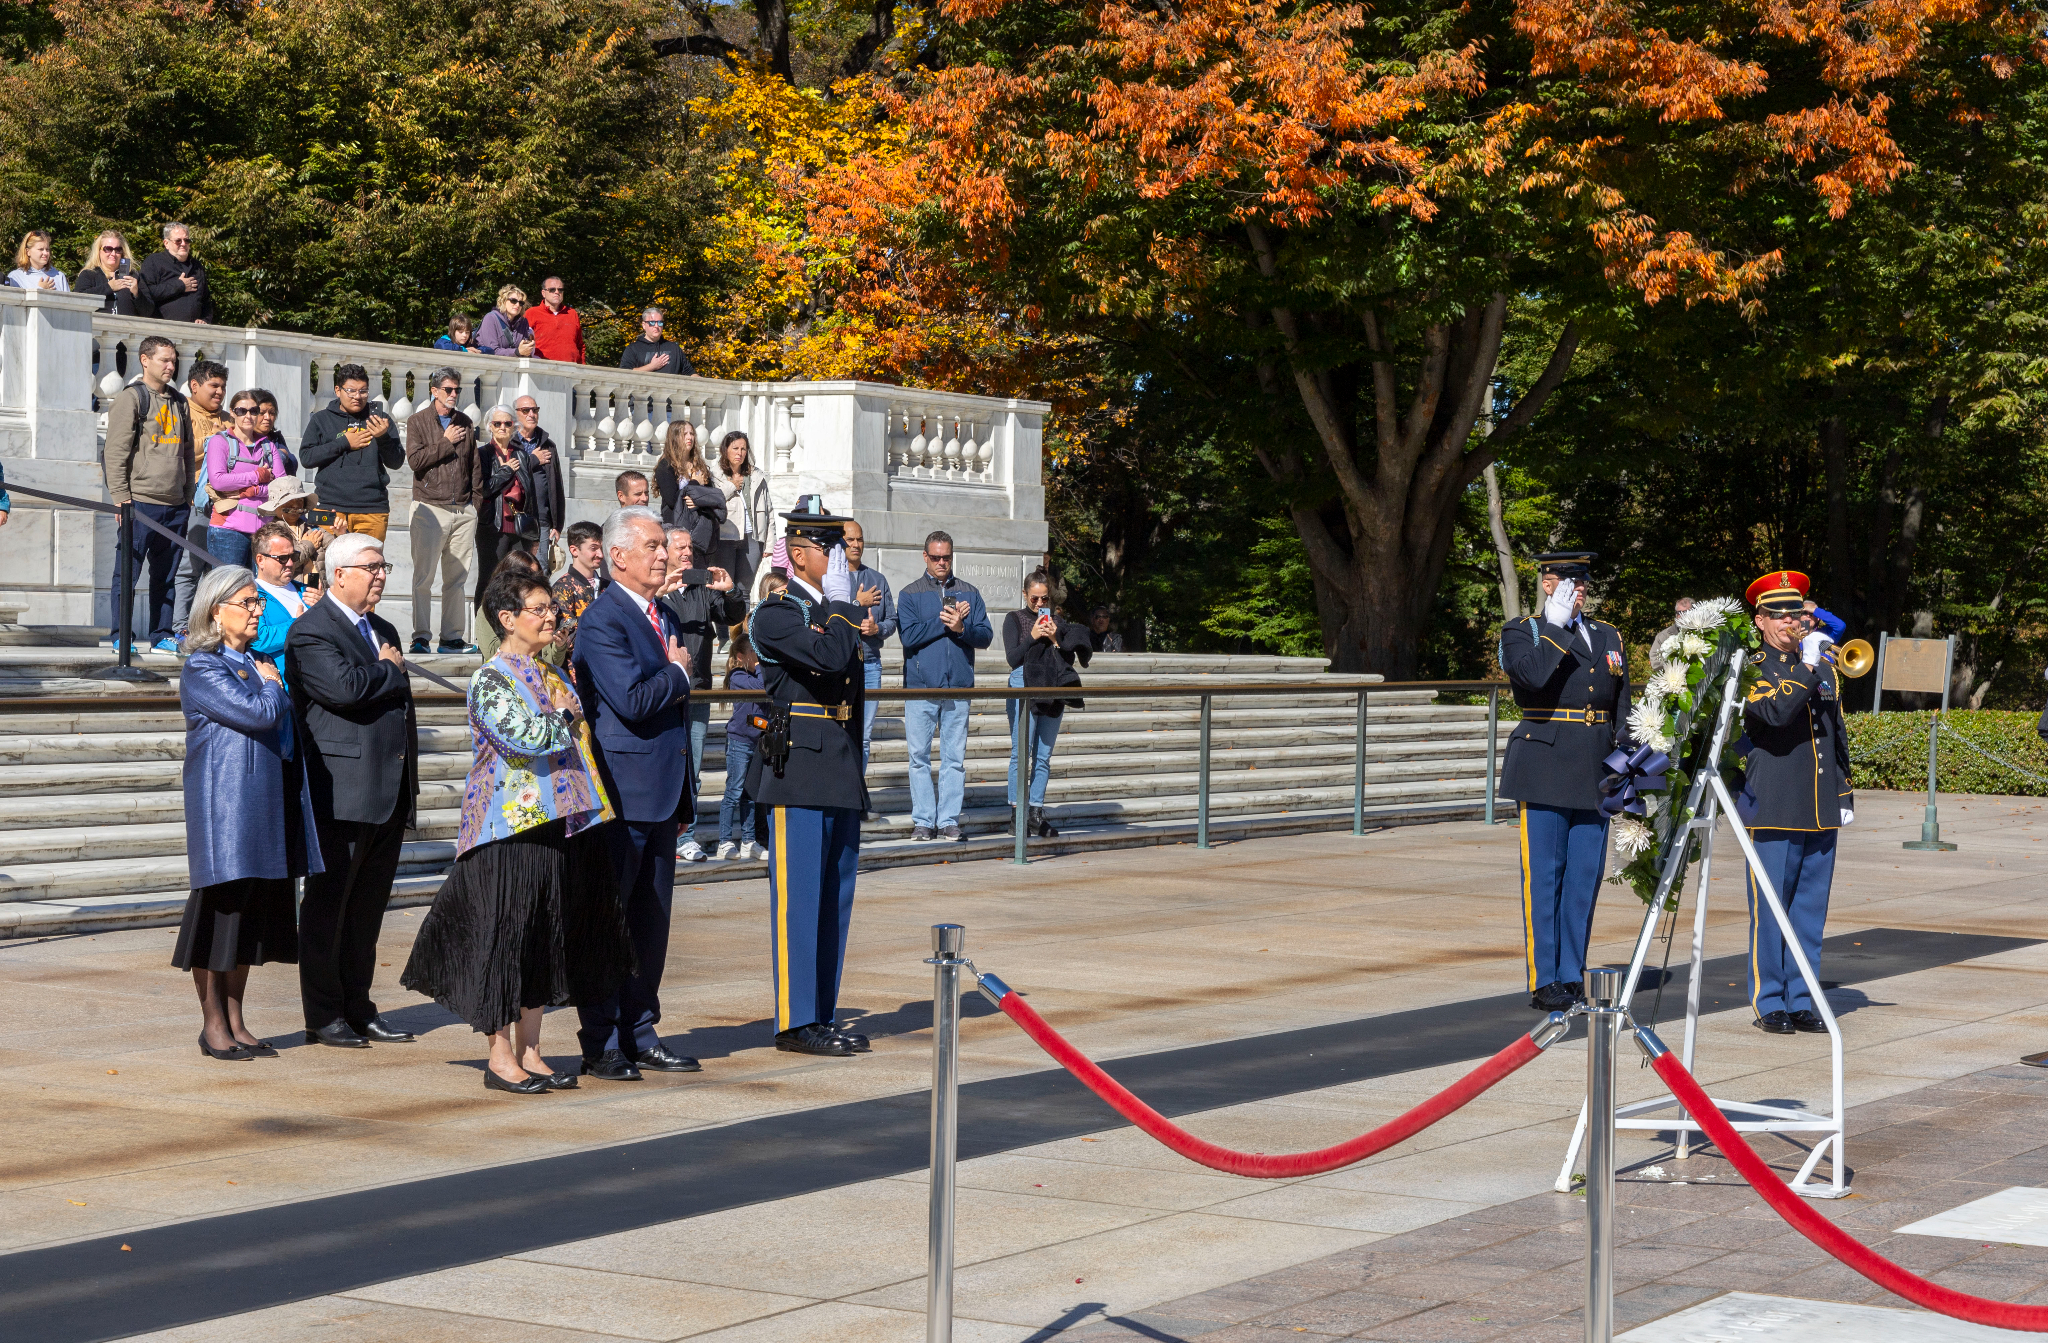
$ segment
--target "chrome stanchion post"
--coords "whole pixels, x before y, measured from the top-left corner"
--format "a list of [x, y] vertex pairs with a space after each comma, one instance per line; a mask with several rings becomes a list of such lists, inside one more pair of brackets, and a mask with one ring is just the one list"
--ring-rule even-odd
[[953, 1318], [954, 1226], [958, 1104], [958, 1040], [960, 1009], [960, 970], [969, 963], [963, 959], [964, 927], [944, 922], [931, 927], [933, 954], [926, 962], [934, 966], [933, 1039], [928, 1246], [927, 1343], [951, 1343]]
[[1616, 1005], [1624, 972], [1615, 967], [1589, 968], [1585, 972], [1585, 994], [1589, 1005], [1588, 1030], [1586, 1185], [1588, 1252], [1588, 1279], [1585, 1318], [1585, 1343], [1613, 1343], [1613, 1211], [1615, 1195], [1614, 1065], [1619, 1026], [1624, 1014]]
[[1364, 817], [1364, 795], [1366, 779], [1368, 698], [1366, 691], [1360, 691], [1357, 698], [1354, 773], [1354, 801], [1353, 832], [1356, 837], [1365, 834]]
[[1212, 730], [1212, 695], [1205, 693], [1200, 696], [1199, 735], [1197, 839], [1197, 849], [1208, 849], [1209, 807], [1209, 790]]
[[1496, 770], [1498, 725], [1499, 719], [1498, 690], [1488, 690], [1487, 740], [1487, 764], [1484, 820], [1487, 825], [1494, 824], [1496, 819], [1496, 800], [1497, 778]]

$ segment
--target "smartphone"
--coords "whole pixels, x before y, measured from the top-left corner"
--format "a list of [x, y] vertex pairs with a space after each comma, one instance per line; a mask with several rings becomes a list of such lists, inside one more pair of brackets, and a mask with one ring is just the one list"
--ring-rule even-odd
[[308, 509], [303, 516], [307, 526], [328, 529], [333, 528], [337, 523], [337, 515], [335, 511], [330, 509]]

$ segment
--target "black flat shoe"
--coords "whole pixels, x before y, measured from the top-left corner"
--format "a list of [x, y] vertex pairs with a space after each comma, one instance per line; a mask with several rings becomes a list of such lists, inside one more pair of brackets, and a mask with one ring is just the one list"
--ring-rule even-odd
[[823, 1024], [814, 1023], [778, 1033], [774, 1038], [776, 1048], [782, 1051], [833, 1057], [850, 1057], [855, 1051], [844, 1038]]
[[1806, 1033], [1827, 1033], [1827, 1024], [1813, 1009], [1803, 1009], [1789, 1014], [1790, 1023], [1795, 1031]]
[[543, 1073], [528, 1069], [529, 1077], [542, 1083], [546, 1089], [555, 1091], [577, 1089], [579, 1085], [576, 1075], [563, 1071], [556, 1071]]
[[381, 1043], [405, 1043], [416, 1042], [417, 1036], [392, 1025], [380, 1016], [375, 1016], [359, 1027], [353, 1027], [358, 1034], [369, 1040]]
[[305, 1033], [307, 1042], [345, 1048], [369, 1048], [369, 1042], [344, 1021], [337, 1020], [317, 1029], [308, 1029]]
[[618, 1050], [607, 1050], [600, 1056], [584, 1056], [581, 1065], [581, 1074], [595, 1077], [601, 1080], [620, 1082], [642, 1080], [641, 1074], [636, 1066]]
[[237, 1041], [239, 1045], [253, 1056], [258, 1057], [278, 1057], [278, 1052], [274, 1046], [263, 1040], [259, 1040], [252, 1044], [247, 1044]]
[[1769, 1033], [1782, 1035], [1795, 1033], [1797, 1029], [1790, 1015], [1783, 1010], [1768, 1013], [1756, 1019], [1753, 1023], [1757, 1029]]
[[484, 1070], [484, 1086], [486, 1090], [493, 1090], [515, 1094], [528, 1095], [545, 1094], [549, 1089], [548, 1085], [539, 1077], [531, 1075], [519, 1082], [506, 1081], [487, 1066]]
[[662, 1046], [658, 1045], [639, 1054], [633, 1061], [634, 1065], [642, 1071], [684, 1073], [701, 1071], [701, 1065], [697, 1059], [674, 1054]]
[[227, 1050], [216, 1050], [208, 1045], [202, 1030], [198, 1038], [198, 1045], [203, 1054], [213, 1059], [224, 1061], [247, 1061], [255, 1057], [247, 1048], [237, 1043], [232, 1044]]

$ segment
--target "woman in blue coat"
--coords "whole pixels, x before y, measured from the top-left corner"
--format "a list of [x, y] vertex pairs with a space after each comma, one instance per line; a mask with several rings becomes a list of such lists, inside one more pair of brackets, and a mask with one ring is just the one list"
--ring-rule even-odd
[[172, 962], [191, 971], [204, 1016], [199, 1049], [214, 1060], [241, 1061], [277, 1053], [246, 1027], [242, 1000], [251, 966], [273, 962], [296, 963], [298, 955], [294, 878], [323, 871], [315, 834], [310, 793], [296, 743], [290, 700], [276, 668], [248, 653], [267, 601], [247, 568], [217, 565], [198, 583], [178, 686], [188, 731], [182, 782], [191, 888]]

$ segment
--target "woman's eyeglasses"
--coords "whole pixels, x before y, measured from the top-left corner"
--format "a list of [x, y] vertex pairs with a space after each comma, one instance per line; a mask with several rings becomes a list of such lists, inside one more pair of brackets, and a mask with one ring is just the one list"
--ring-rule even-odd
[[559, 605], [551, 603], [543, 606], [523, 606], [520, 610], [520, 614], [533, 615], [539, 617], [555, 616], [559, 617], [562, 613], [562, 609]]
[[265, 608], [267, 599], [262, 597], [253, 597], [245, 599], [225, 601], [220, 605], [238, 607], [251, 614], [260, 615]]
[[232, 414], [236, 417], [254, 417], [260, 414], [260, 408], [254, 405], [244, 405], [232, 408]]

